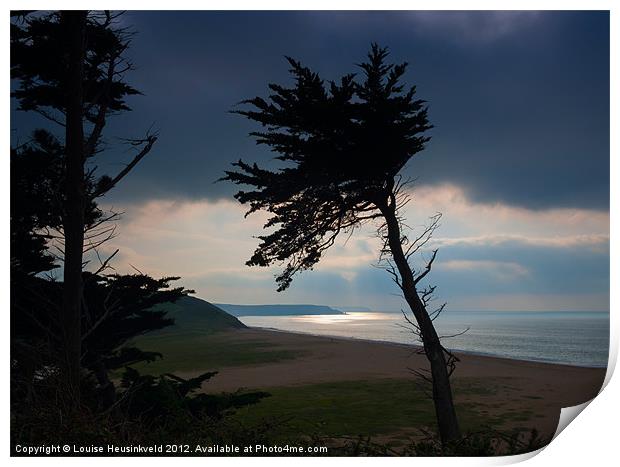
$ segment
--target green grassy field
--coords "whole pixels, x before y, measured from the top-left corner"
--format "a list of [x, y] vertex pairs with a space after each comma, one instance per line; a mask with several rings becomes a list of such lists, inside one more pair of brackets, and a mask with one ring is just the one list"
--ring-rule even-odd
[[142, 373], [156, 375], [167, 373], [211, 371], [226, 367], [265, 363], [295, 358], [301, 355], [300, 351], [283, 348], [258, 340], [231, 340], [231, 335], [221, 332], [246, 328], [237, 318], [204, 300], [193, 297], [183, 297], [176, 302], [161, 305], [157, 308], [168, 312], [168, 317], [175, 319], [175, 324], [135, 339], [134, 344], [142, 350], [162, 353], [164, 358], [150, 363], [139, 364], [132, 366]]
[[[421, 427], [434, 430], [435, 424], [434, 408], [427, 389], [421, 389], [421, 381], [412, 379], [375, 379], [371, 380], [333, 382], [290, 387], [254, 388], [269, 392], [271, 396], [262, 400], [258, 404], [238, 410], [233, 416], [233, 421], [249, 426], [256, 426], [266, 422], [276, 427], [272, 434], [278, 439], [291, 439], [301, 434], [321, 436], [357, 436], [384, 437], [393, 446], [407, 443], [411, 437], [419, 436]], [[259, 364], [293, 359], [305, 356], [302, 350], [255, 339], [235, 339], [233, 334], [214, 331], [212, 327], [202, 328], [186, 325], [182, 320], [178, 327], [140, 337], [135, 343], [140, 349], [162, 353], [164, 358], [151, 363], [134, 365], [140, 372], [149, 374], [202, 372], [218, 370], [225, 372], [227, 367]], [[510, 381], [486, 381], [470, 378], [455, 378], [453, 384], [457, 400], [457, 410], [462, 430], [473, 431], [489, 426], [500, 428], [527, 425], [533, 414], [524, 410], [505, 408], [492, 399], [499, 391], [510, 391]], [[227, 318], [214, 315], [216, 322]], [[232, 323], [224, 321], [225, 329]], [[208, 382], [203, 389], [209, 393]]]
[[160, 352], [165, 357], [150, 363], [134, 365], [140, 372], [156, 375], [164, 373], [203, 371], [219, 370], [224, 367], [238, 366], [272, 362], [295, 358], [302, 355], [301, 351], [278, 347], [272, 344], [258, 340], [250, 340], [239, 342], [232, 341], [227, 334], [199, 331], [184, 331], [176, 333], [154, 334], [141, 337], [134, 342], [141, 350]]
[[[432, 401], [416, 381], [401, 379], [367, 380], [325, 383], [292, 387], [267, 388], [271, 397], [262, 400], [259, 404], [241, 409], [233, 417], [241, 423], [252, 425], [264, 420], [272, 420], [277, 428], [278, 435], [284, 438], [301, 433], [323, 436], [371, 436], [390, 435], [392, 445], [396, 445], [420, 434], [420, 428], [435, 429], [435, 419]], [[504, 411], [493, 409], [496, 415], [492, 417], [484, 413], [485, 404], [456, 403], [462, 431], [475, 431], [487, 426], [502, 429], [507, 422], [528, 420], [531, 414], [519, 411]], [[487, 388], [484, 382], [472, 379], [455, 380], [455, 389], [461, 397], [474, 396], [487, 392], [492, 393], [494, 389]]]
[[359, 381], [336, 382], [290, 387], [268, 388], [271, 397], [262, 400], [259, 404], [241, 409], [234, 417], [240, 421], [252, 424], [264, 419], [272, 418], [281, 422], [281, 434], [292, 435], [296, 433], [313, 433], [330, 436], [337, 435], [375, 435], [390, 432], [409, 427], [420, 427], [433, 424], [433, 405], [411, 381], [401, 380], [365, 380]]

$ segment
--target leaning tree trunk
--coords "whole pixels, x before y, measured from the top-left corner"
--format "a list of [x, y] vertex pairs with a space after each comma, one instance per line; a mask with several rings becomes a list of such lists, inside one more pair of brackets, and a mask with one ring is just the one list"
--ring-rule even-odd
[[72, 405], [79, 404], [81, 344], [82, 274], [84, 231], [85, 184], [84, 175], [83, 100], [83, 75], [84, 39], [86, 12], [80, 11], [63, 11], [61, 19], [65, 33], [68, 59], [65, 87], [66, 103], [65, 205], [63, 222], [64, 234], [64, 269], [63, 300], [61, 321], [65, 362], [64, 367], [67, 394]]
[[425, 354], [430, 364], [432, 379], [433, 398], [440, 437], [443, 443], [456, 439], [460, 436], [460, 432], [456, 412], [454, 407], [448, 370], [444, 353], [438, 335], [422, 301], [417, 293], [414, 275], [407, 260], [402, 247], [400, 225], [396, 215], [396, 207], [393, 203], [389, 205], [385, 203], [379, 208], [386, 221], [389, 248], [401, 278], [401, 284], [405, 299], [415, 317], [419, 327]]

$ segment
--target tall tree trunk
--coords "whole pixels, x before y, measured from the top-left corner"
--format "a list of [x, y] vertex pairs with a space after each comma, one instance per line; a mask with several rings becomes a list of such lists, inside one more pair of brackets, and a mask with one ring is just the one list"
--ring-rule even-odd
[[68, 395], [73, 406], [79, 404], [80, 370], [81, 349], [82, 273], [84, 233], [85, 184], [84, 173], [83, 100], [83, 80], [84, 40], [86, 11], [63, 11], [61, 18], [66, 36], [66, 43], [68, 58], [66, 88], [66, 143], [65, 166], [66, 173], [65, 188], [64, 233], [65, 241], [63, 298], [62, 315], [61, 319], [64, 343], [65, 373]]
[[104, 409], [107, 409], [113, 405], [116, 399], [116, 390], [113, 382], [109, 378], [108, 372], [100, 356], [95, 363], [94, 374], [100, 386], [100, 398]]
[[449, 375], [443, 350], [432, 320], [417, 292], [414, 275], [408, 263], [402, 247], [400, 226], [396, 213], [395, 200], [390, 204], [381, 202], [378, 207], [385, 219], [387, 227], [388, 244], [401, 279], [401, 283], [404, 296], [418, 324], [420, 331], [425, 353], [431, 367], [433, 398], [440, 437], [443, 443], [456, 439], [461, 436], [453, 401]]

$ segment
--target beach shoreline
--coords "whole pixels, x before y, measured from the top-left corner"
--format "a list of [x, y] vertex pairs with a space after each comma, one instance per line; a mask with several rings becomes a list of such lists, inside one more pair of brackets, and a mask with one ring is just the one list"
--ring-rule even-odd
[[[420, 416], [432, 424], [433, 408], [430, 387], [418, 374], [428, 369], [428, 362], [420, 347], [396, 342], [386, 342], [254, 328], [240, 328], [211, 333], [193, 332], [170, 333], [141, 343], [145, 349], [164, 352], [164, 359], [139, 370], [154, 374], [171, 373], [188, 378], [215, 371], [215, 375], [203, 384], [201, 391], [209, 394], [232, 393], [239, 391], [263, 391], [274, 395], [239, 414], [240, 418], [248, 416], [255, 421], [264, 416], [306, 421], [311, 424], [328, 419], [334, 431], [354, 436], [364, 432], [405, 437], [416, 436], [420, 428]], [[562, 408], [579, 405], [596, 397], [604, 381], [606, 369], [514, 359], [457, 352], [458, 361], [451, 380], [457, 412], [461, 414], [465, 429], [519, 430], [527, 432], [534, 428], [541, 434], [550, 437], [555, 433]]]
[[[221, 337], [231, 343], [260, 344], [283, 350], [295, 351], [299, 354], [294, 358], [278, 361], [220, 368], [221, 372], [210, 382], [209, 387], [224, 390], [234, 390], [240, 387], [262, 387], [310, 384], [318, 382], [376, 378], [412, 378], [411, 368], [427, 368], [427, 362], [419, 347], [399, 343], [314, 335], [277, 330], [248, 328], [220, 333]], [[517, 380], [530, 380], [534, 387], [554, 387], [563, 386], [565, 395], [561, 400], [572, 401], [571, 405], [576, 405], [594, 397], [601, 387], [607, 368], [585, 367], [456, 352], [459, 361], [454, 374], [454, 378], [507, 378]]]
[[[284, 331], [249, 328], [225, 333], [230, 342], [258, 342], [297, 352], [297, 357], [280, 361], [224, 368], [207, 385], [209, 392], [234, 391], [242, 388], [262, 390], [311, 387], [320, 392], [325, 385], [346, 383], [354, 385], [392, 381], [415, 385], [421, 380], [413, 371], [428, 369], [426, 357], [420, 352], [421, 348], [406, 344], [314, 335]], [[546, 437], [555, 434], [562, 408], [581, 404], [594, 398], [600, 392], [607, 369], [521, 360], [457, 352], [458, 362], [452, 378], [455, 401], [458, 409], [478, 414], [481, 420], [487, 420], [490, 426], [500, 429], [535, 429]]]
[[[297, 335], [318, 337], [365, 342], [370, 343], [377, 343], [407, 348], [423, 349], [421, 345], [409, 344], [380, 339], [372, 339], [350, 336], [329, 335], [290, 330], [284, 330], [271, 327], [252, 326], [248, 326], [248, 329]], [[456, 355], [464, 355], [478, 357], [487, 357], [522, 362], [545, 363], [545, 364], [562, 366], [580, 368], [607, 369], [608, 365], [586, 365], [574, 363], [568, 363], [546, 359], [531, 359], [501, 355], [476, 351], [471, 351], [459, 349], [448, 349]]]

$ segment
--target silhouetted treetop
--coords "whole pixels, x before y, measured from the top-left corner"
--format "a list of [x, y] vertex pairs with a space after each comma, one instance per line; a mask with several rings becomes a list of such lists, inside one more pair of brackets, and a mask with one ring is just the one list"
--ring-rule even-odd
[[[11, 22], [11, 77], [19, 81], [19, 86], [12, 92], [12, 96], [18, 99], [20, 110], [37, 112], [50, 120], [63, 125], [64, 118], [53, 113], [64, 115], [66, 108], [66, 96], [73, 89], [67, 89], [65, 77], [69, 58], [67, 51], [67, 29], [61, 25], [61, 12], [26, 14]], [[127, 96], [141, 94], [123, 80], [123, 73], [131, 69], [132, 64], [123, 56], [130, 43], [131, 33], [125, 29], [116, 26], [116, 19], [118, 15], [107, 12], [91, 12], [87, 17], [85, 28], [85, 59], [83, 63], [84, 87], [83, 91], [84, 113], [86, 120], [93, 124], [101, 121], [102, 115], [130, 109], [125, 100]]]
[[263, 125], [263, 130], [252, 132], [258, 144], [266, 144], [285, 165], [274, 171], [241, 161], [234, 164], [239, 170], [227, 171], [224, 180], [253, 187], [250, 191], [241, 190], [235, 196], [240, 202], [251, 206], [247, 214], [264, 209], [273, 215], [264, 227], [278, 227], [272, 233], [260, 237], [261, 243], [247, 265], [267, 266], [275, 262], [287, 262], [286, 268], [277, 278], [280, 291], [288, 287], [295, 273], [313, 267], [326, 249], [333, 244], [339, 232], [350, 230], [365, 221], [380, 216], [378, 207], [388, 202], [397, 175], [410, 158], [423, 149], [429, 138], [423, 133], [430, 129], [424, 100], [417, 99], [415, 86], [406, 88], [401, 81], [408, 64], [387, 64], [388, 50], [373, 44], [365, 62], [358, 65], [362, 72], [359, 80], [355, 74], [347, 74], [338, 81], [325, 82], [319, 75], [297, 61], [287, 57], [295, 84], [290, 88], [276, 84], [269, 84], [270, 94], [267, 98], [257, 97], [241, 102], [251, 108], [233, 111]]

